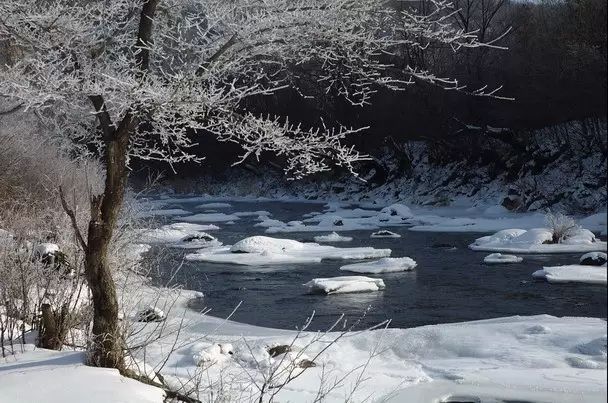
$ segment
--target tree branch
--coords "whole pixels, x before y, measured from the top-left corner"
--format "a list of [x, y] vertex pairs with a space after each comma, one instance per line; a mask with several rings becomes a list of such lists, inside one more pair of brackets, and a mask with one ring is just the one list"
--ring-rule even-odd
[[71, 220], [71, 224], [75, 232], [77, 238], [83, 250], [86, 251], [88, 247], [80, 230], [78, 226], [76, 216], [74, 210], [70, 208], [66, 200], [64, 195], [63, 188], [59, 185], [59, 193], [62, 206], [64, 210]]

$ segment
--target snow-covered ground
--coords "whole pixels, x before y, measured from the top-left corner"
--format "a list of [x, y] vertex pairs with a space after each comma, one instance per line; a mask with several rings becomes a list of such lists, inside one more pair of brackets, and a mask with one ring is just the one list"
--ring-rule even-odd
[[41, 349], [34, 349], [31, 345], [27, 345], [26, 351], [6, 358], [0, 358], [0, 402], [5, 403], [79, 403], [83, 402], [92, 403], [162, 403], [165, 394], [164, 390], [121, 376], [117, 370], [90, 367], [85, 365], [85, 353], [73, 351], [56, 351]]

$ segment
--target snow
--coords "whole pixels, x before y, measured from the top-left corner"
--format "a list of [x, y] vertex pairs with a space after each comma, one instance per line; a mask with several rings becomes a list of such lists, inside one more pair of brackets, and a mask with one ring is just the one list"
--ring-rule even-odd
[[198, 223], [213, 222], [226, 222], [235, 221], [241, 219], [236, 215], [232, 214], [218, 213], [199, 213], [197, 214], [180, 217], [180, 221], [181, 220], [188, 222]]
[[256, 265], [298, 263], [317, 263], [324, 259], [366, 259], [390, 256], [391, 249], [376, 249], [371, 247], [341, 248], [330, 246], [320, 245], [316, 243], [303, 243], [295, 240], [274, 238], [263, 236], [252, 236], [244, 239], [229, 247], [215, 248], [199, 251], [195, 253], [186, 255], [186, 260], [219, 263], [229, 263], [241, 265]]
[[205, 365], [221, 363], [229, 359], [232, 354], [233, 356], [234, 350], [233, 345], [229, 343], [218, 343], [203, 349], [203, 350], [196, 354], [193, 357], [198, 366], [205, 366]]
[[401, 258], [383, 258], [379, 260], [370, 262], [365, 262], [345, 265], [340, 267], [340, 270], [361, 273], [367, 273], [376, 274], [394, 272], [410, 271], [414, 269], [417, 264], [414, 260], [408, 257], [403, 257]]
[[322, 278], [316, 278], [303, 285], [308, 288], [309, 293], [320, 293], [331, 294], [346, 293], [369, 292], [383, 290], [385, 285], [382, 279], [373, 278], [361, 276], [340, 276], [342, 277]]
[[[353, 332], [332, 345], [328, 342], [339, 335], [334, 332], [321, 336], [321, 341], [306, 347], [319, 333], [303, 333], [252, 326], [200, 314], [186, 308], [190, 295], [183, 290], [172, 308], [177, 311], [168, 317], [166, 325], [169, 329], [185, 321], [178, 344], [173, 331], [145, 351], [137, 352], [152, 365], [164, 361], [164, 352], [176, 345], [176, 349], [161, 372], [169, 384], [194, 386], [186, 380], [195, 372], [202, 352], [217, 344], [232, 344], [233, 355], [223, 354], [221, 365], [210, 366], [203, 376], [202, 389], [219, 379], [230, 379], [230, 383], [240, 394], [247, 385], [254, 391], [251, 380], [263, 379], [280, 357], [269, 358], [268, 346], [293, 345], [310, 357], [327, 348], [314, 362], [318, 365], [307, 370], [281, 390], [276, 400], [300, 403], [314, 401], [322, 374], [329, 383], [345, 377], [336, 389], [328, 392], [324, 402], [344, 402], [344, 396], [350, 393], [359, 376], [371, 380], [363, 382], [353, 393], [353, 400], [389, 401], [394, 403], [407, 402], [440, 401], [451, 393], [509, 400], [569, 402], [590, 401], [606, 401], [606, 322], [597, 318], [558, 318], [546, 315], [523, 317], [518, 316], [462, 323], [444, 324], [405, 329], [393, 329]], [[147, 298], [157, 300], [157, 292], [151, 292]], [[369, 360], [363, 373], [360, 367]]]
[[479, 238], [468, 246], [473, 250], [497, 252], [524, 253], [558, 253], [573, 252], [606, 251], [606, 242], [598, 241], [591, 232], [585, 229], [580, 229], [572, 236], [557, 244], [551, 244], [552, 237], [552, 233], [549, 229], [543, 228], [534, 228], [529, 230], [517, 229], [510, 229], [502, 230], [492, 235]]
[[139, 234], [139, 241], [143, 243], [152, 244], [166, 244], [177, 243], [185, 238], [205, 234], [205, 232], [203, 231], [216, 230], [220, 228], [213, 224], [207, 225], [177, 222], [172, 224], [164, 225], [159, 228], [141, 230]]
[[5, 403], [19, 402], [24, 403], [78, 403], [82, 402], [93, 403], [162, 403], [165, 395], [164, 390], [121, 376], [117, 370], [102, 368], [89, 367], [84, 364], [86, 357], [85, 352], [63, 351], [54, 351], [42, 349], [35, 349], [28, 344], [28, 351], [4, 358], [0, 358], [0, 402]]
[[545, 279], [551, 283], [561, 283], [576, 282], [602, 285], [607, 286], [607, 268], [605, 263], [603, 266], [569, 265], [546, 267], [533, 273], [532, 276], [539, 279]]
[[369, 236], [372, 238], [401, 238], [401, 235], [398, 234], [387, 230], [382, 230], [373, 233]]
[[484, 262], [490, 264], [513, 263], [518, 263], [523, 261], [523, 258], [518, 256], [498, 253], [492, 253], [484, 258]]
[[55, 253], [60, 251], [60, 249], [58, 245], [53, 243], [41, 243], [36, 246], [35, 251], [36, 255], [42, 257], [46, 255]]
[[327, 235], [323, 235], [315, 236], [314, 238], [315, 242], [348, 242], [352, 241], [353, 237], [342, 236], [337, 233], [337, 232], [333, 232]]
[[397, 203], [386, 207], [381, 210], [381, 212], [390, 216], [396, 216], [402, 219], [412, 218], [413, 214], [409, 207], [402, 204]]
[[217, 202], [213, 202], [211, 203], [207, 203], [198, 205], [194, 208], [199, 209], [217, 209], [230, 208], [233, 206], [229, 203]]

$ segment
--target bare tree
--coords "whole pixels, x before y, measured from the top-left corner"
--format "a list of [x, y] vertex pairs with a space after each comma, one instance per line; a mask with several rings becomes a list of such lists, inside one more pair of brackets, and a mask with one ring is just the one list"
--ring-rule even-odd
[[[124, 344], [118, 328], [118, 304], [108, 254], [126, 188], [129, 162], [134, 157], [172, 163], [201, 160], [189, 151], [195, 143], [194, 134], [214, 135], [221, 141], [238, 143], [243, 149], [238, 162], [270, 151], [286, 158], [286, 173], [295, 178], [341, 166], [353, 171], [353, 164], [366, 157], [341, 142], [347, 135], [361, 129], [319, 127], [307, 129], [280, 118], [254, 115], [242, 109], [243, 100], [253, 96], [269, 95], [295, 85], [293, 66], [320, 65], [317, 82], [356, 105], [366, 105], [378, 87], [400, 90], [420, 79], [449, 89], [462, 89], [458, 81], [407, 65], [397, 71], [382, 60], [406, 48], [423, 48], [432, 43], [441, 43], [454, 49], [481, 46], [476, 35], [450, 25], [454, 11], [449, 2], [433, 1], [433, 11], [422, 15], [385, 6], [384, 0], [203, 0], [115, 0], [3, 0], [0, 4], [0, 41], [15, 50], [11, 63], [0, 70], [0, 93], [23, 105], [24, 110], [35, 109], [58, 134], [97, 148], [105, 164], [105, 183], [101, 193], [90, 193], [90, 221], [86, 230], [73, 221], [79, 243], [85, 253], [85, 271], [94, 307], [92, 364], [124, 370]], [[73, 218], [76, 207], [62, 199], [66, 213]]]

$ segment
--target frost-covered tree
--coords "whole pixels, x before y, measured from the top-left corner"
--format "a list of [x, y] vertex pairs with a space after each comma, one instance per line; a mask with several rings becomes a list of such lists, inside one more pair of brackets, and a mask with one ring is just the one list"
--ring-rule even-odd
[[[92, 362], [96, 365], [123, 369], [123, 346], [119, 330], [117, 298], [108, 259], [108, 250], [125, 192], [131, 158], [166, 161], [170, 163], [199, 160], [190, 151], [197, 135], [212, 135], [221, 141], [237, 143], [244, 150], [236, 162], [270, 151], [286, 159], [286, 173], [294, 178], [340, 166], [352, 171], [355, 162], [365, 157], [341, 141], [357, 128], [305, 128], [283, 119], [253, 114], [243, 108], [243, 101], [252, 96], [271, 95], [282, 88], [297, 88], [296, 68], [315, 68], [318, 83], [326, 92], [343, 97], [354, 105], [369, 104], [371, 95], [380, 87], [401, 90], [420, 79], [450, 89], [462, 89], [458, 82], [409, 65], [398, 70], [390, 64], [391, 57], [411, 49], [432, 45], [459, 48], [480, 46], [476, 34], [449, 25], [455, 11], [448, 2], [434, 1], [432, 11], [419, 16], [414, 10], [397, 10], [382, 0], [1, 0], [0, 5], [0, 40], [8, 63], [0, 68], [0, 94], [37, 113], [57, 135], [69, 137], [85, 151], [95, 145], [105, 164], [105, 183], [102, 192], [91, 192], [89, 229], [74, 227], [85, 254], [85, 268], [94, 306]], [[73, 208], [63, 201], [67, 214], [73, 216]]]

